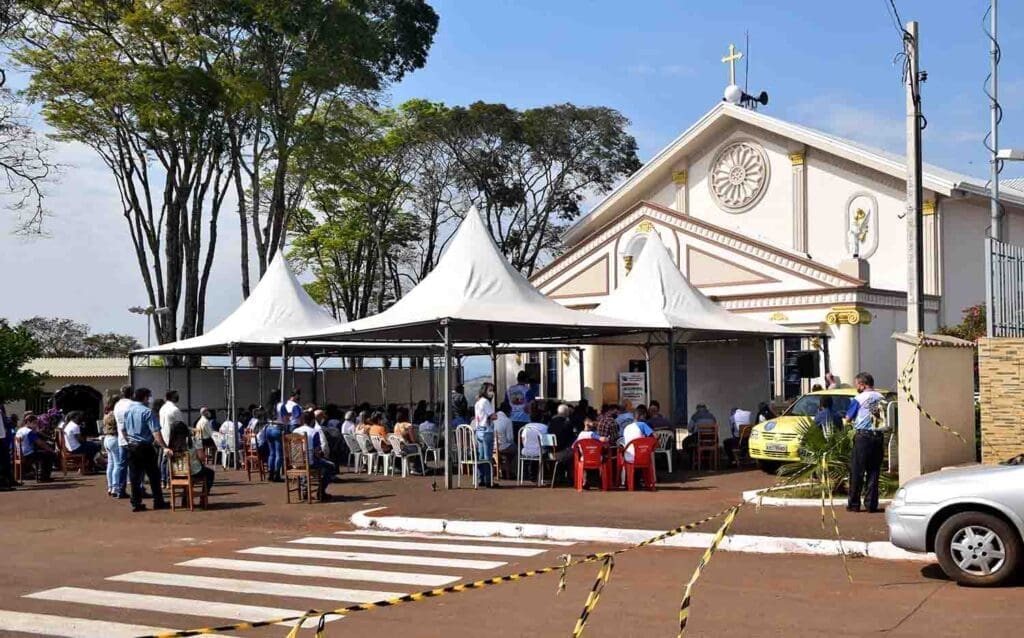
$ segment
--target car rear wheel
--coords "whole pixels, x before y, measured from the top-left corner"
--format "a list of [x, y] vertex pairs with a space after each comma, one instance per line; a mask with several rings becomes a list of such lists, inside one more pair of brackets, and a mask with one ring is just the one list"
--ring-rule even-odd
[[759, 469], [765, 473], [775, 475], [781, 465], [781, 462], [774, 461], [758, 460], [757, 462]]
[[962, 512], [947, 519], [938, 530], [935, 542], [936, 553], [940, 564], [946, 575], [960, 584], [968, 586], [995, 586], [1003, 584], [1014, 575], [1020, 564], [1022, 556], [1021, 539], [1010, 525], [998, 517], [982, 512]]

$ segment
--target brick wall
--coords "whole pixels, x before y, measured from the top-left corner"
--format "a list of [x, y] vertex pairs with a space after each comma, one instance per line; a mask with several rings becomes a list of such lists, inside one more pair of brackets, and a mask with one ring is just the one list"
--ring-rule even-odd
[[982, 338], [979, 342], [979, 364], [982, 442], [981, 449], [983, 463], [996, 463], [1024, 452], [1024, 338]]

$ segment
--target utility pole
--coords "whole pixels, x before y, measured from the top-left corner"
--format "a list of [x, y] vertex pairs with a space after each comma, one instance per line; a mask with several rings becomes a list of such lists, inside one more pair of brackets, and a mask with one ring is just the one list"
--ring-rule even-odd
[[924, 318], [922, 298], [923, 264], [922, 167], [920, 83], [918, 22], [912, 21], [907, 24], [905, 39], [905, 50], [908, 60], [906, 80], [907, 152], [907, 172], [906, 189], [908, 274], [907, 287], [907, 333], [915, 335], [924, 331]]
[[997, 39], [997, 0], [991, 0], [990, 23], [991, 37], [990, 52], [991, 56], [990, 115], [991, 145], [992, 149], [991, 166], [991, 226], [990, 237], [997, 241], [1003, 241], [1003, 215], [999, 200], [999, 167], [1000, 161], [997, 156], [999, 149], [998, 126], [1000, 117], [998, 99], [998, 71], [999, 49]]

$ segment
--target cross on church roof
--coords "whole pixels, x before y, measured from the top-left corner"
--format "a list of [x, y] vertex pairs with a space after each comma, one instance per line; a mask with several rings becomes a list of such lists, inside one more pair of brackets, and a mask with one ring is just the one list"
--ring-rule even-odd
[[735, 62], [743, 58], [743, 53], [736, 50], [734, 44], [730, 43], [729, 48], [729, 54], [721, 59], [722, 62], [730, 65], [730, 85], [736, 85], [735, 74]]

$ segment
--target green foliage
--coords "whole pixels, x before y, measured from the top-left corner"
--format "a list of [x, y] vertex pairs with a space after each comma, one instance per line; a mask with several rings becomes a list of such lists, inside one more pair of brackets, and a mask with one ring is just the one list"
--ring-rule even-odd
[[962, 319], [961, 323], [953, 326], [944, 326], [939, 328], [937, 332], [940, 334], [957, 337], [968, 341], [977, 342], [978, 339], [985, 336], [987, 331], [986, 324], [985, 304], [977, 304], [963, 309]]
[[38, 345], [39, 351], [37, 356], [46, 357], [126, 357], [130, 351], [142, 347], [133, 336], [113, 333], [90, 334], [87, 324], [64, 318], [51, 318], [36, 316], [18, 323], [18, 327], [26, 330]]
[[[819, 486], [826, 475], [833, 491], [839, 491], [849, 486], [850, 466], [854, 443], [854, 428], [840, 427], [831, 428], [826, 432], [816, 426], [811, 418], [805, 418], [805, 422], [800, 427], [801, 446], [799, 451], [800, 461], [783, 465], [778, 474], [792, 483], [808, 482]], [[880, 491], [890, 493], [898, 487], [898, 478], [883, 472], [879, 479]]]
[[23, 369], [24, 365], [39, 355], [40, 349], [28, 330], [22, 326], [11, 327], [6, 320], [0, 318], [0, 404], [10, 401], [25, 398], [39, 389], [45, 376], [38, 373]]

